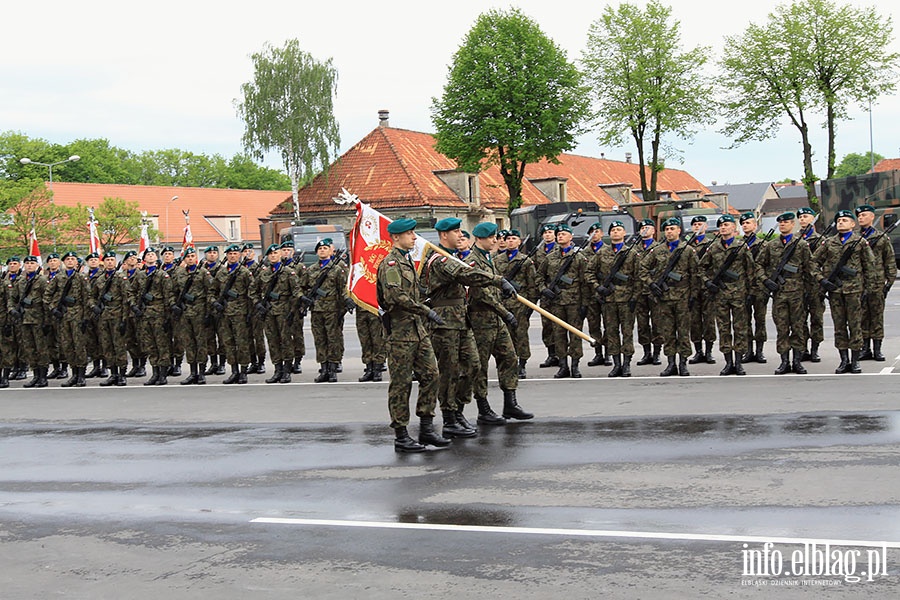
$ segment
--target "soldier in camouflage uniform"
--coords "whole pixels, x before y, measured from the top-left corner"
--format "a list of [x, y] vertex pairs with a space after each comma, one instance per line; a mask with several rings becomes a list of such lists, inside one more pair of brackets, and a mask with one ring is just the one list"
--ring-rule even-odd
[[[355, 305], [346, 290], [347, 270], [342, 260], [335, 261], [333, 242], [330, 238], [325, 238], [316, 243], [315, 249], [318, 259], [317, 263], [309, 269], [308, 284], [300, 301], [312, 312], [310, 319], [317, 361], [320, 365], [319, 374], [313, 379], [316, 383], [337, 381], [338, 365], [343, 359], [343, 332], [344, 314], [354, 311]], [[313, 290], [318, 283], [318, 291]]]
[[[292, 374], [302, 374], [302, 360], [306, 352], [304, 330], [304, 325], [307, 308], [298, 302], [293, 308], [289, 318], [293, 352], [293, 362], [287, 366]], [[303, 262], [301, 253], [295, 256], [295, 248], [293, 240], [286, 240], [280, 245], [281, 257], [281, 262], [296, 271], [302, 289], [306, 289], [312, 285], [309, 279], [309, 269]]]
[[[594, 356], [586, 365], [591, 366], [597, 366], [602, 365], [609, 366], [613, 364], [607, 348], [607, 342], [604, 333], [604, 313], [600, 302], [594, 294], [589, 294], [584, 297], [587, 305], [587, 319], [589, 335], [598, 341]], [[586, 254], [589, 265], [606, 245], [603, 240], [602, 223], [598, 221], [589, 226], [588, 233], [590, 241]]]
[[721, 376], [746, 374], [742, 364], [742, 357], [749, 347], [749, 322], [746, 312], [746, 299], [760, 282], [759, 270], [745, 243], [735, 237], [736, 223], [732, 215], [724, 215], [718, 218], [717, 224], [720, 234], [700, 262], [700, 275], [706, 290], [712, 301], [718, 328], [719, 346], [725, 360], [725, 366], [720, 372]]
[[[517, 403], [516, 392], [518, 380], [516, 353], [507, 327], [515, 328], [518, 324], [516, 316], [503, 305], [499, 291], [496, 287], [474, 286], [469, 289], [468, 313], [479, 354], [480, 368], [473, 384], [474, 396], [479, 407], [488, 405], [488, 369], [491, 355], [496, 362], [499, 382], [504, 398], [503, 419], [530, 420], [534, 415], [523, 410]], [[475, 226], [472, 231], [475, 241], [473, 252], [475, 267], [498, 277], [502, 277], [493, 262], [491, 255], [497, 243], [497, 224], [484, 222]], [[514, 287], [510, 284], [505, 295], [515, 296]]]
[[216, 272], [211, 289], [212, 301], [211, 310], [218, 323], [218, 333], [226, 359], [231, 369], [231, 373], [222, 384], [247, 384], [247, 370], [250, 360], [250, 353], [248, 319], [250, 312], [250, 294], [253, 287], [253, 278], [249, 270], [240, 264], [240, 246], [233, 244], [226, 248], [226, 263]]
[[[652, 303], [649, 290], [644, 287], [643, 283], [639, 280], [636, 284], [639, 290], [635, 307], [635, 318], [637, 326], [637, 334], [638, 342], [642, 347], [644, 354], [637, 362], [637, 366], [650, 365], [661, 365], [660, 354], [662, 346], [662, 339], [659, 333], [657, 325], [652, 320]], [[641, 238], [636, 250], [641, 261], [660, 243], [655, 240], [656, 228], [653, 219], [645, 219], [640, 222], [640, 229], [639, 234]]]
[[[810, 348], [809, 353], [804, 349], [800, 360], [817, 363], [821, 361], [818, 351], [820, 345], [824, 338], [824, 297], [819, 288], [817, 281], [809, 281], [804, 298], [808, 322], [804, 318], [804, 338], [809, 340]], [[816, 214], [810, 207], [802, 207], [796, 211], [801, 230], [805, 230], [804, 238], [810, 248], [810, 253], [814, 258], [817, 249], [823, 240], [822, 235], [816, 232], [814, 224], [816, 219]]]
[[[92, 326], [87, 326], [84, 333], [88, 356], [92, 359], [93, 368], [84, 375], [86, 379], [98, 377], [105, 378], [109, 375], [106, 362], [103, 360], [99, 337], [99, 330]], [[96, 251], [85, 256], [86, 274], [89, 286], [89, 295], [93, 298], [93, 290], [98, 284], [103, 272], [100, 256]], [[89, 319], [92, 315], [86, 312], [85, 317]]]
[[[688, 360], [689, 364], [707, 363], [712, 365], [716, 362], [712, 353], [713, 346], [716, 339], [716, 331], [715, 310], [712, 300], [703, 287], [698, 290], [690, 309], [691, 315], [691, 340], [694, 344], [695, 354]], [[692, 218], [691, 225], [693, 233], [690, 243], [697, 254], [698, 262], [702, 259], [715, 240], [715, 236], [707, 235], [708, 224], [706, 215], [697, 215]]]
[[289, 317], [303, 292], [297, 271], [282, 261], [282, 253], [279, 245], [271, 244], [266, 251], [267, 265], [259, 269], [254, 279], [254, 286], [252, 296], [257, 317], [264, 323], [271, 357], [274, 364], [274, 374], [265, 383], [291, 383], [291, 364], [293, 357], [293, 344]]
[[588, 267], [588, 279], [595, 287], [596, 294], [588, 295], [592, 302], [601, 306], [606, 330], [606, 345], [608, 353], [612, 356], [613, 369], [608, 373], [609, 377], [631, 377], [631, 362], [634, 352], [634, 315], [637, 299], [641, 292], [640, 275], [640, 258], [634, 248], [625, 244], [626, 229], [622, 221], [615, 220], [610, 223], [608, 231], [611, 241], [591, 258]]
[[[170, 349], [171, 363], [168, 372], [168, 376], [181, 376], [183, 358], [185, 353], [180, 338], [174, 326], [172, 326], [169, 333], [171, 340]], [[165, 272], [174, 280], [179, 264], [176, 260], [173, 246], [166, 246], [161, 249], [162, 264], [160, 266], [161, 270]]]
[[[224, 347], [222, 341], [222, 335], [219, 329], [220, 320], [216, 318], [211, 318], [207, 327], [207, 350], [210, 360], [209, 366], [205, 371], [206, 375], [216, 374], [222, 376], [225, 372], [225, 364], [226, 360]], [[207, 247], [204, 251], [204, 260], [202, 264], [209, 272], [212, 278], [216, 280], [218, 275], [223, 269], [223, 263], [219, 259], [219, 247], [214, 245]]]
[[159, 267], [157, 254], [154, 248], [149, 248], [144, 252], [143, 259], [145, 269], [136, 275], [132, 284], [131, 310], [137, 320], [139, 344], [146, 354], [152, 369], [152, 376], [142, 385], [166, 385], [169, 369], [171, 365], [171, 333], [170, 308], [174, 302], [172, 277]]
[[362, 353], [361, 359], [366, 366], [363, 376], [359, 378], [359, 382], [372, 381], [377, 382], [382, 380], [383, 365], [385, 360], [385, 340], [381, 318], [367, 310], [358, 310], [356, 314], [356, 327]]
[[[751, 288], [750, 294], [746, 300], [749, 338], [748, 351], [742, 357], [742, 363], [756, 362], [760, 364], [765, 364], [767, 360], [764, 354], [764, 345], [767, 340], [767, 306], [769, 298], [769, 292], [761, 283]], [[755, 262], [759, 262], [761, 253], [766, 241], [759, 233], [757, 220], [753, 212], [745, 212], [739, 216], [739, 223], [743, 232], [743, 241], [750, 251]], [[752, 350], [754, 341], [756, 345], [756, 351]]]
[[[53, 368], [48, 375], [48, 379], [64, 379], [69, 377], [68, 369], [68, 365], [64, 360], [60, 351], [59, 334], [59, 324], [55, 319], [49, 318], [46, 322], [42, 324], [48, 347], [47, 351]], [[49, 285], [60, 272], [61, 260], [59, 253], [54, 252], [49, 254], [44, 262], [45, 266], [43, 273]]]
[[[767, 241], [758, 258], [765, 287], [772, 295], [772, 314], [777, 333], [776, 349], [781, 357], [781, 364], [775, 370], [776, 375], [792, 372], [805, 375], [806, 370], [801, 363], [801, 355], [806, 345], [804, 334], [804, 326], [806, 315], [803, 302], [803, 297], [811, 281], [817, 280], [807, 241], [798, 238], [802, 233], [794, 233], [795, 216], [794, 212], [785, 212], [777, 217], [780, 236]], [[785, 253], [795, 241], [797, 245], [790, 259], [786, 264], [782, 276], [784, 280], [783, 284], [773, 279], [775, 272]], [[793, 362], [790, 358], [790, 350], [794, 351]]]
[[[882, 294], [883, 273], [876, 273], [874, 255], [866, 240], [852, 231], [856, 224], [852, 212], [842, 209], [835, 214], [836, 235], [827, 239], [818, 250], [815, 259], [821, 270], [818, 274], [821, 289], [827, 294], [834, 327], [834, 343], [839, 352], [841, 362], [834, 373], [861, 373], [859, 361], [863, 345], [861, 299], [864, 294]], [[844, 254], [849, 252], [847, 261], [842, 269], [836, 270]]]
[[95, 284], [92, 288], [91, 308], [94, 320], [98, 323], [96, 327], [100, 343], [100, 353], [110, 371], [109, 377], [98, 385], [105, 386], [126, 386], [127, 350], [125, 323], [129, 305], [130, 285], [126, 273], [118, 271], [116, 254], [108, 251], [103, 258], [103, 266]]
[[[663, 223], [664, 240], [646, 255], [641, 264], [641, 278], [643, 286], [651, 292], [655, 303], [653, 317], [663, 340], [663, 351], [667, 358], [667, 366], [659, 375], [665, 377], [674, 375], [689, 376], [687, 361], [690, 350], [690, 298], [695, 298], [699, 287], [698, 261], [694, 249], [681, 239], [681, 220], [673, 217]], [[664, 272], [680, 247], [684, 248], [673, 265], [669, 276], [662, 280]], [[678, 358], [678, 365], [676, 369], [676, 354]]]
[[206, 345], [208, 337], [204, 322], [210, 311], [212, 278], [208, 270], [198, 264], [198, 256], [195, 249], [189, 246], [185, 250], [182, 260], [182, 266], [173, 270], [173, 303], [171, 308], [174, 332], [178, 342], [178, 347], [183, 350], [191, 373], [184, 380], [180, 381], [180, 385], [202, 385], [206, 383], [204, 365], [208, 352]]
[[[251, 351], [251, 360], [248, 370], [248, 374], [264, 374], [266, 371], [265, 367], [266, 355], [266, 348], [265, 327], [251, 327], [251, 337], [250, 341]], [[256, 260], [254, 248], [252, 243], [244, 243], [241, 248], [241, 264], [250, 271], [255, 280], [260, 270], [263, 266], [263, 261]]]
[[[537, 271], [533, 260], [520, 250], [521, 236], [517, 229], [507, 230], [505, 251], [499, 252], [494, 262], [498, 272], [515, 286], [519, 295], [535, 303], [539, 300], [540, 294], [537, 277]], [[516, 320], [516, 326], [507, 325], [518, 359], [518, 379], [527, 378], [526, 365], [531, 356], [529, 333], [530, 318], [533, 310], [513, 297], [502, 299], [504, 307], [512, 313]]]
[[[419, 280], [409, 252], [415, 246], [414, 219], [397, 219], [387, 226], [394, 247], [379, 265], [377, 272], [377, 289], [379, 306], [385, 313], [388, 342], [387, 358], [390, 377], [388, 392], [388, 406], [395, 437], [394, 447], [397, 452], [424, 452], [426, 443], [443, 448], [451, 443], [435, 432], [433, 423], [439, 382], [436, 359], [425, 324], [425, 319], [439, 324], [443, 322], [437, 312], [421, 302]], [[409, 401], [413, 371], [419, 374], [418, 398], [415, 411], [420, 420], [419, 442], [410, 437], [407, 428], [410, 417]]]
[[137, 253], [133, 250], [125, 253], [123, 258], [122, 271], [128, 285], [128, 298], [125, 313], [125, 342], [127, 350], [132, 359], [132, 368], [125, 374], [126, 378], [140, 378], [146, 376], [146, 368], [147, 355], [145, 350], [141, 347], [138, 333], [139, 321], [132, 309], [132, 300], [135, 294], [134, 288], [139, 282], [139, 277], [142, 272], [138, 265]]
[[72, 372], [71, 378], [62, 384], [62, 387], [82, 387], [86, 385], [85, 374], [88, 357], [85, 338], [82, 328], [87, 317], [86, 310], [90, 304], [90, 289], [86, 278], [78, 269], [78, 255], [74, 252], [66, 252], [62, 258], [65, 267], [47, 285], [44, 296], [44, 302], [50, 317], [56, 325], [62, 359], [70, 365]]
[[24, 275], [17, 277], [13, 286], [9, 291], [7, 302], [7, 309], [14, 323], [19, 323], [21, 349], [23, 360], [32, 367], [33, 378], [24, 384], [25, 388], [38, 387], [47, 387], [48, 383], [49, 356], [47, 338], [45, 331], [46, 310], [43, 298], [47, 287], [47, 280], [40, 270], [37, 257], [30, 255], [24, 259]]
[[7, 271], [0, 276], [0, 318], [0, 347], [2, 374], [0, 374], [0, 388], [7, 388], [10, 379], [16, 379], [20, 370], [24, 373], [24, 369], [21, 365], [18, 324], [8, 314], [9, 298], [18, 278], [21, 274], [21, 259], [17, 256], [11, 256], [6, 260]]
[[861, 302], [862, 310], [862, 325], [863, 347], [859, 360], [873, 360], [881, 362], [886, 360], [882, 350], [882, 344], [884, 336], [884, 322], [885, 300], [897, 274], [896, 260], [891, 241], [887, 235], [880, 234], [874, 227], [875, 209], [870, 205], [862, 205], [855, 209], [860, 229], [860, 235], [867, 240], [874, 256], [874, 271], [877, 281], [878, 293], [871, 293], [864, 295]]
[[[545, 361], [539, 364], [539, 368], [559, 367], [559, 359], [555, 345], [555, 333], [556, 325], [548, 318], [541, 316], [541, 335], [542, 341], [548, 352], [548, 356]], [[552, 224], [545, 224], [541, 226], [542, 246], [534, 255], [534, 260], [536, 271], [539, 275], [538, 283], [541, 283], [540, 274], [549, 254], [556, 248], [556, 226]], [[540, 300], [540, 306], [548, 312], [553, 313], [553, 302], [550, 298], [542, 296]]]
[[[572, 242], [573, 236], [571, 227], [567, 224], [559, 224], [557, 228], [557, 244], [540, 265], [538, 270], [542, 298], [550, 301], [554, 315], [577, 329], [581, 329], [587, 313], [587, 303], [586, 299], [593, 289], [588, 279], [587, 258]], [[579, 362], [583, 355], [582, 338], [554, 323], [554, 346], [559, 358], [559, 369], [553, 378], [581, 377]], [[574, 252], [574, 259], [567, 260]]]

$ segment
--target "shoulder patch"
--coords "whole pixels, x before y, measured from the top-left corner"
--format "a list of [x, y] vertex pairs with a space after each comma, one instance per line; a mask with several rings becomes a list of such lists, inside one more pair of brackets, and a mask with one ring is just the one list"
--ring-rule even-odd
[[445, 256], [443, 256], [442, 258], [441, 256], [440, 262], [443, 263], [447, 261], [449, 259]]
[[394, 266], [398, 263], [394, 260], [389, 260], [387, 263], [388, 266]]

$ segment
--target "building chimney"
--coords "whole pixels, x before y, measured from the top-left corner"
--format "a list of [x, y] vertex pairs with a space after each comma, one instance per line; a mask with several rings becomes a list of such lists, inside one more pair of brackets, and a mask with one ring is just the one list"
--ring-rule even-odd
[[389, 127], [389, 110], [383, 109], [378, 111], [379, 123], [379, 127]]
[[632, 153], [630, 152], [626, 152], [625, 155], [625, 162], [627, 163], [631, 163], [632, 157]]

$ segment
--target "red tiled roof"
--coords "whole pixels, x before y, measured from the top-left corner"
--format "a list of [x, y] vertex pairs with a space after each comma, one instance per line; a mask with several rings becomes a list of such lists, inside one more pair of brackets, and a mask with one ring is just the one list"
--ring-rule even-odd
[[900, 170], [900, 158], [895, 158], [893, 159], [883, 159], [878, 162], [875, 166], [873, 172], [883, 172], [895, 170]]
[[[259, 218], [267, 218], [272, 206], [284, 198], [285, 191], [236, 190], [232, 189], [127, 185], [53, 182], [53, 202], [65, 206], [97, 207], [106, 198], [121, 198], [128, 201], [137, 201], [140, 210], [157, 219], [161, 241], [173, 244], [181, 244], [185, 219], [181, 210], [189, 210], [191, 230], [195, 243], [219, 243], [226, 239], [203, 217], [228, 216], [239, 216], [242, 240], [260, 240]], [[177, 200], [171, 202], [172, 196], [178, 196]], [[168, 228], [165, 220], [168, 209]]]
[[[332, 200], [344, 188], [379, 209], [422, 206], [468, 207], [437, 175], [435, 171], [450, 171], [456, 168], [456, 163], [435, 150], [435, 137], [431, 134], [388, 127], [378, 127], [340, 157], [326, 174], [319, 175], [298, 193], [301, 213], [330, 212], [336, 207]], [[566, 154], [558, 156], [559, 165], [544, 161], [526, 166], [522, 195], [524, 205], [551, 203], [550, 199], [528, 180], [563, 178], [567, 180], [567, 200], [571, 202], [592, 201], [605, 208], [611, 208], [616, 201], [597, 184], [628, 183], [634, 188], [640, 187], [640, 172], [637, 164]], [[481, 206], [502, 211], [507, 206], [508, 194], [498, 167], [493, 166], [479, 173]], [[706, 195], [711, 191], [686, 172], [674, 169], [665, 169], [659, 173], [658, 190], [671, 191], [676, 199], [679, 191], [697, 190]], [[290, 195], [270, 212], [274, 217], [294, 214]]]

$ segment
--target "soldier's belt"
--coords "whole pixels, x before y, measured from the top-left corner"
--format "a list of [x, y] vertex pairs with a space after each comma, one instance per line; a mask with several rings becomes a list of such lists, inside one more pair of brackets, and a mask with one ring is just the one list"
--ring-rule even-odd
[[442, 299], [432, 300], [430, 304], [434, 308], [440, 307], [463, 306], [465, 305], [465, 300], [462, 298], [458, 298], [454, 299]]

